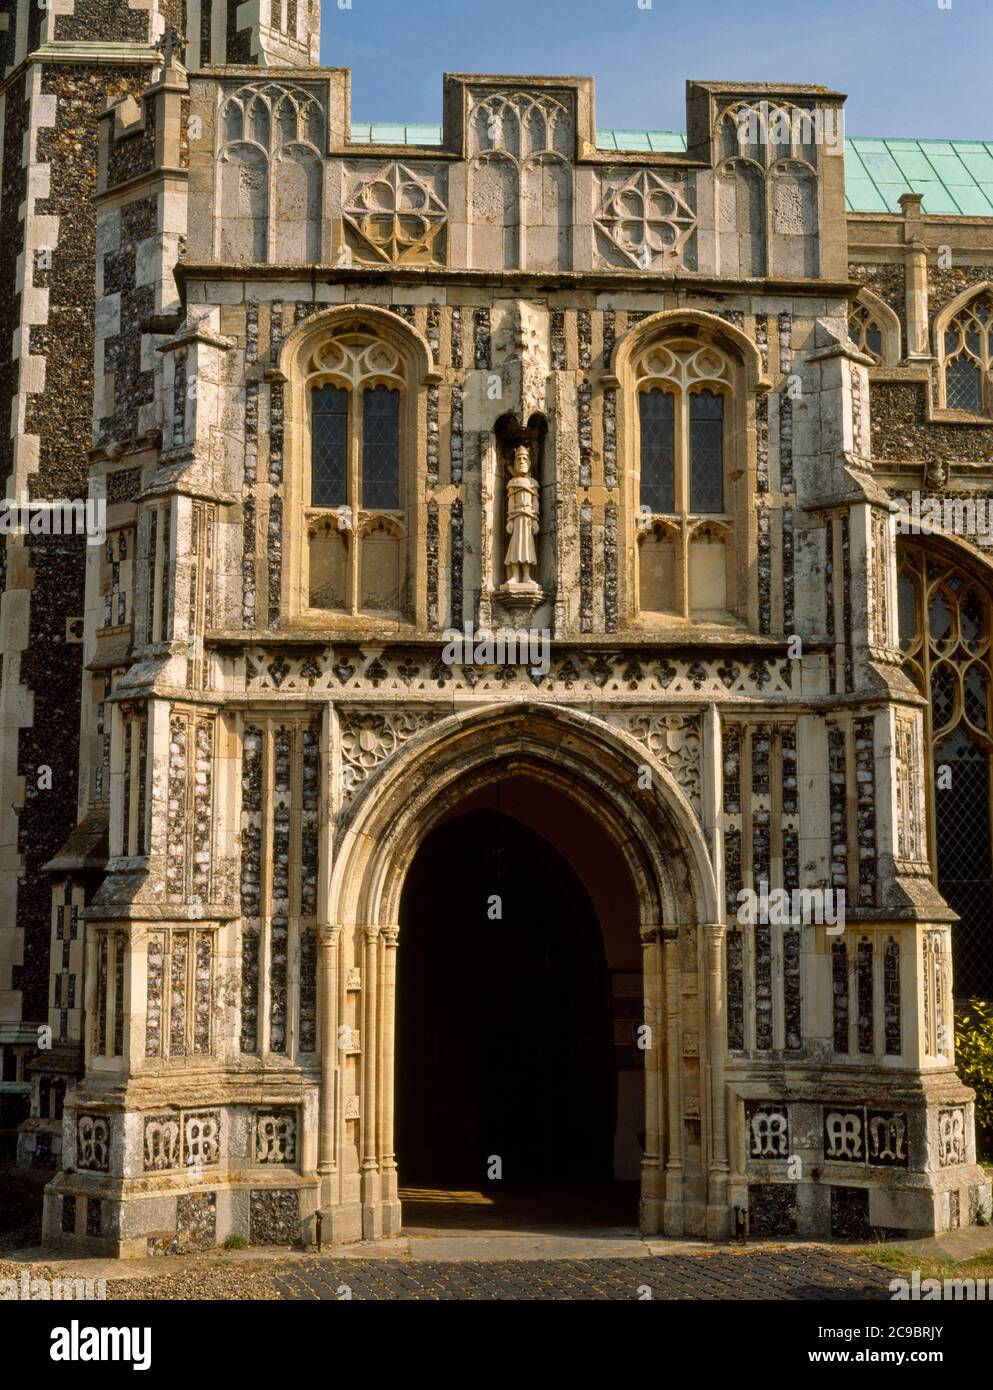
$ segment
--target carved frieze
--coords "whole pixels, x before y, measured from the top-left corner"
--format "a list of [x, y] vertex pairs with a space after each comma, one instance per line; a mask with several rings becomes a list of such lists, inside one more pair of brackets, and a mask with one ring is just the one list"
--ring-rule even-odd
[[784, 1105], [767, 1105], [763, 1102], [751, 1102], [746, 1105], [746, 1115], [748, 1139], [748, 1158], [754, 1160], [786, 1160], [789, 1156], [789, 1126], [788, 1113]]
[[108, 1172], [110, 1155], [110, 1124], [108, 1116], [84, 1114], [79, 1115], [77, 1121], [76, 1148], [76, 1168], [83, 1171]]
[[824, 1108], [824, 1156], [827, 1161], [861, 1164], [873, 1167], [909, 1167], [908, 1119], [906, 1113], [857, 1108], [849, 1110]]
[[637, 714], [628, 717], [628, 729], [672, 775], [696, 812], [700, 813], [701, 781], [700, 761], [701, 745], [699, 717], [686, 715], [667, 715]]
[[297, 1142], [297, 1114], [293, 1109], [257, 1110], [254, 1117], [254, 1159], [257, 1164], [292, 1164], [296, 1162]]
[[965, 1111], [961, 1106], [940, 1110], [938, 1117], [939, 1167], [948, 1167], [964, 1163], [966, 1159]]
[[795, 664], [787, 658], [755, 656], [699, 658], [680, 654], [653, 655], [632, 650], [594, 651], [559, 646], [551, 655], [547, 673], [530, 663], [446, 662], [441, 644], [437, 649], [390, 647], [385, 650], [342, 645], [301, 656], [290, 651], [279, 653], [279, 666], [273, 671], [275, 652], [251, 648], [246, 655], [246, 689], [253, 693], [279, 690], [281, 694], [329, 691], [343, 696], [398, 693], [453, 694], [470, 692], [508, 698], [516, 694], [565, 700], [600, 694], [702, 699], [742, 696], [754, 698], [790, 693]]
[[390, 756], [401, 744], [434, 721], [439, 716], [429, 711], [401, 711], [384, 712], [368, 711], [349, 711], [342, 714], [340, 729], [343, 789], [346, 796], [367, 779], [371, 771]]

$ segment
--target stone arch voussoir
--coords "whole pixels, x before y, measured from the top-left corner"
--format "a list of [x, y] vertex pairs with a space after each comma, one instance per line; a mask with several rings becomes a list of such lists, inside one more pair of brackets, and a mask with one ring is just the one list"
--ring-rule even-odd
[[[337, 844], [329, 898], [329, 920], [344, 926], [396, 924], [405, 874], [421, 842], [433, 825], [472, 791], [511, 773], [534, 776], [555, 785], [594, 815], [625, 859], [636, 891], [642, 931], [660, 925], [717, 922], [717, 892], [705, 842], [689, 803], [668, 770], [653, 762], [642, 745], [621, 730], [592, 715], [561, 707], [524, 703], [456, 714], [430, 726], [409, 740], [362, 789]], [[651, 788], [639, 788], [639, 768], [652, 766]]]

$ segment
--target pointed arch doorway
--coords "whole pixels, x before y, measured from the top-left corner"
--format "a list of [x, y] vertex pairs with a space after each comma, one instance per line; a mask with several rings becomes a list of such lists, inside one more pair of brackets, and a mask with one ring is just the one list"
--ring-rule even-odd
[[[724, 1086], [724, 929], [719, 920], [717, 887], [698, 817], [673, 777], [629, 732], [586, 711], [536, 701], [493, 705], [452, 714], [418, 731], [357, 794], [336, 831], [331, 877], [325, 887], [329, 924], [321, 937], [319, 976], [323, 1014], [318, 1159], [325, 1213], [335, 1232], [360, 1231], [367, 1240], [399, 1232], [406, 1219], [396, 1145], [396, 1100], [405, 1083], [397, 1029], [398, 958], [408, 947], [400, 924], [404, 888], [419, 849], [442, 823], [480, 809], [510, 814], [557, 851], [585, 888], [600, 925], [611, 984], [611, 1019], [644, 1022], [653, 1042], [620, 1090], [643, 1106], [639, 1224], [644, 1232], [721, 1235], [728, 1230], [728, 1133]], [[445, 884], [431, 883], [429, 913]], [[518, 789], [515, 807], [506, 801], [512, 782]], [[623, 955], [614, 951], [623, 926]], [[651, 766], [650, 786], [641, 776]]]
[[466, 799], [426, 836], [408, 872], [401, 901], [397, 983], [397, 1164], [406, 1225], [477, 1221], [483, 1224], [636, 1224], [644, 1140], [644, 1055], [637, 1042], [643, 1015], [642, 946], [637, 928], [637, 903], [617, 852], [595, 822], [560, 792], [525, 777], [509, 777]]

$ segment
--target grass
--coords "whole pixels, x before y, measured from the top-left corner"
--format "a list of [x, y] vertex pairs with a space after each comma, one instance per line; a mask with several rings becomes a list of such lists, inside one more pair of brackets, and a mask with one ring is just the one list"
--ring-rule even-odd
[[946, 1278], [963, 1279], [968, 1278], [993, 1280], [993, 1248], [964, 1261], [957, 1261], [928, 1256], [918, 1252], [902, 1250], [886, 1246], [853, 1248], [846, 1252], [861, 1259], [891, 1268], [895, 1274], [908, 1276], [915, 1270], [920, 1272], [921, 1279], [930, 1278], [942, 1280]]

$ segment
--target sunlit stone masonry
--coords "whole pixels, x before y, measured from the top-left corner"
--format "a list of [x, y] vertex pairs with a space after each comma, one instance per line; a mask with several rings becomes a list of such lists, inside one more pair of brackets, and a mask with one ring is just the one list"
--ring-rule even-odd
[[[991, 1213], [990, 1185], [976, 1161], [972, 1094], [954, 1072], [953, 999], [993, 992], [989, 786], [993, 572], [975, 526], [898, 538], [893, 498], [976, 499], [993, 485], [993, 209], [932, 213], [910, 192], [889, 210], [840, 126], [843, 96], [819, 87], [688, 83], [686, 139], [596, 131], [592, 78], [446, 75], [442, 129], [351, 127], [348, 70], [318, 67], [318, 4], [64, 0], [47, 10], [5, 2], [2, 211], [9, 334], [10, 478], [58, 497], [73, 478], [45, 474], [44, 440], [92, 385], [92, 438], [73, 438], [81, 486], [106, 503], [107, 538], [56, 563], [24, 537], [7, 540], [2, 615], [0, 1030], [4, 1083], [31, 1101], [18, 1142], [21, 1162], [54, 1169], [45, 1197], [45, 1242], [121, 1256], [212, 1249], [234, 1234], [254, 1244], [381, 1237], [402, 1229], [404, 1188], [601, 1188], [616, 1182], [645, 1232], [719, 1237], [938, 1232]], [[57, 136], [70, 114], [92, 126], [95, 214], [88, 212]], [[102, 97], [89, 118], [45, 81], [84, 61]], [[35, 790], [37, 764], [57, 762], [68, 747], [77, 792]], [[78, 235], [86, 277], [30, 252]], [[41, 858], [22, 831], [47, 813], [69, 818]], [[49, 602], [45, 641], [75, 660], [46, 681], [34, 647]], [[28, 993], [25, 972], [49, 961], [49, 985]], [[73, 370], [62, 351], [71, 324], [80, 329]]]

